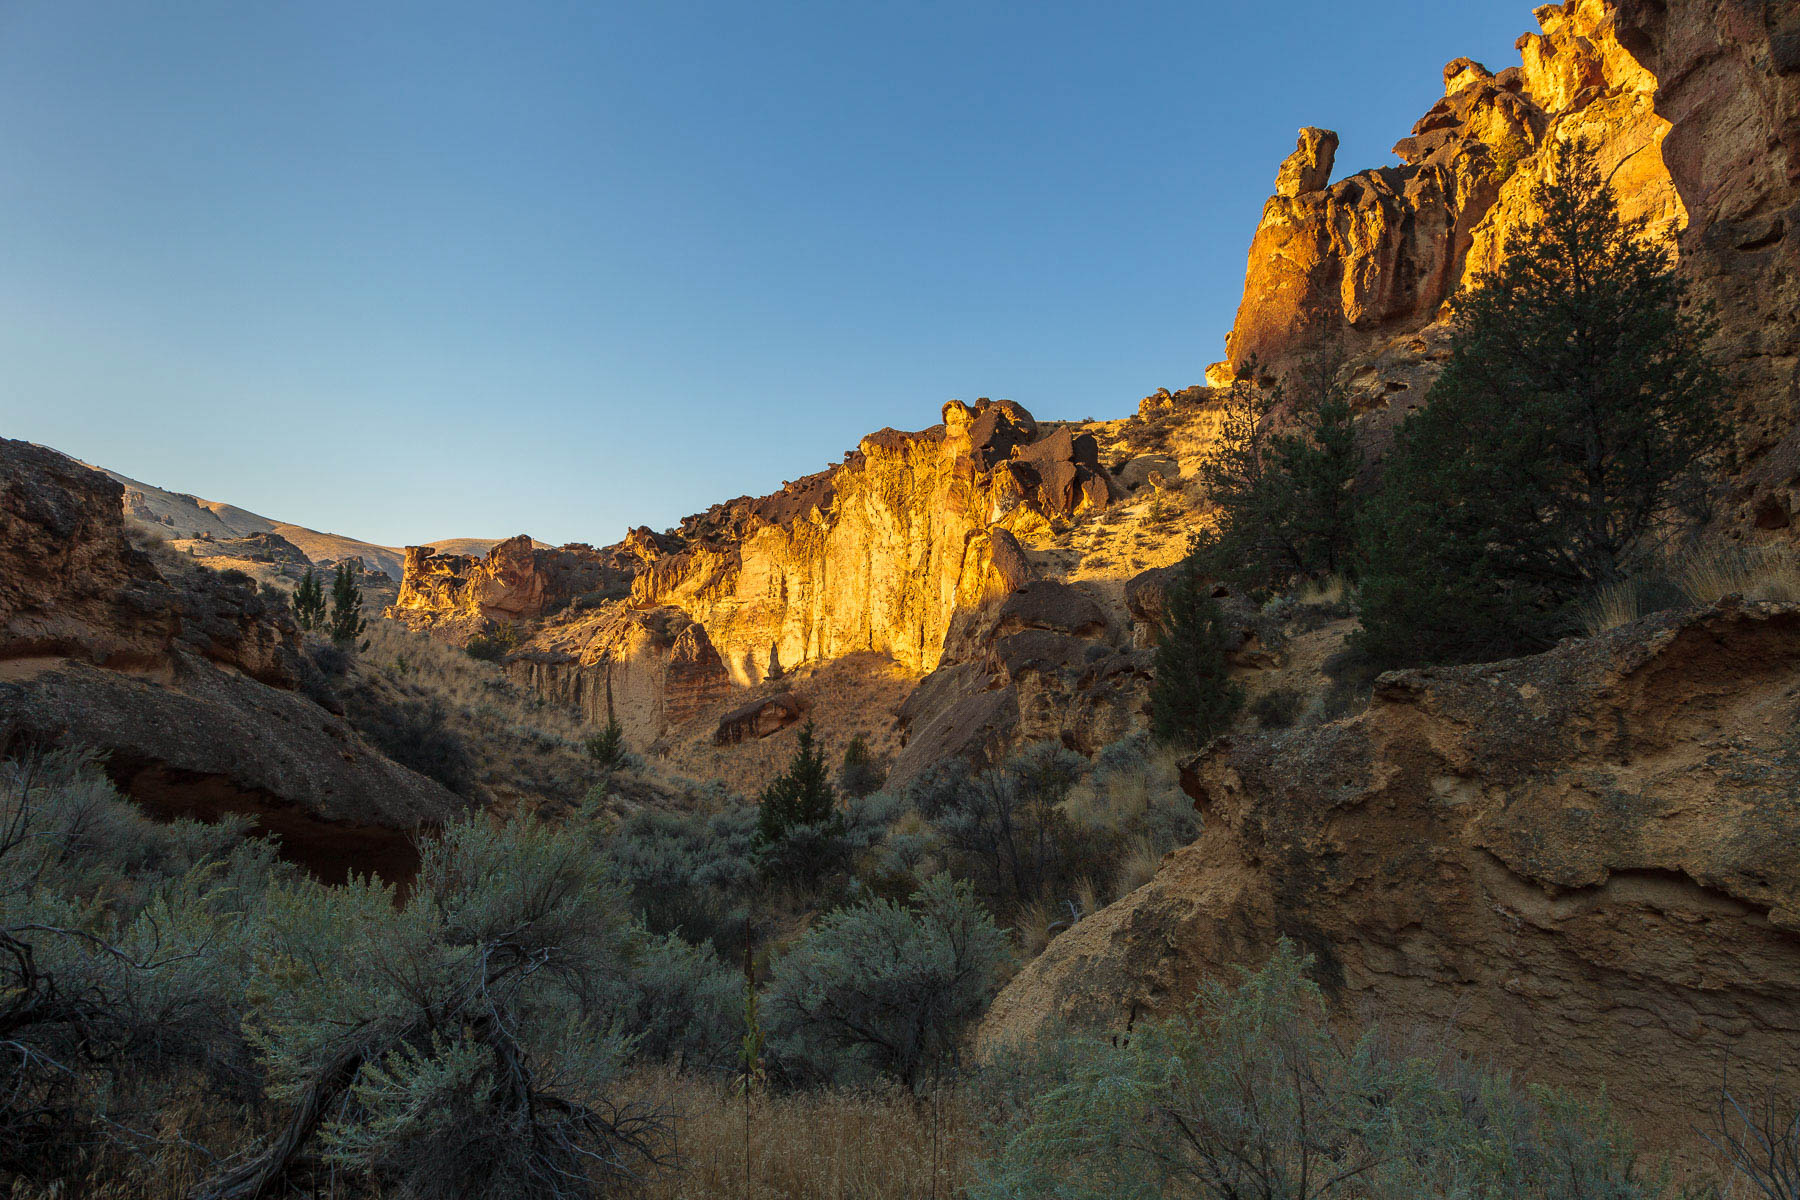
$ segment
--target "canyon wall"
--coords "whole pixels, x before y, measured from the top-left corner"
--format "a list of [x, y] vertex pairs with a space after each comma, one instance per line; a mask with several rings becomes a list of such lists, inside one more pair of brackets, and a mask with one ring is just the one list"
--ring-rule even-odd
[[[1530, 195], [1560, 141], [1588, 143], [1620, 197], [1622, 210], [1677, 249], [1680, 268], [1720, 316], [1719, 350], [1738, 390], [1732, 530], [1793, 531], [1800, 506], [1800, 265], [1795, 260], [1797, 38], [1795, 0], [1671, 5], [1648, 0], [1570, 0], [1536, 9], [1539, 30], [1519, 39], [1520, 62], [1496, 73], [1466, 58], [1445, 67], [1443, 96], [1394, 148], [1401, 163], [1332, 181], [1337, 135], [1310, 127], [1282, 166], [1252, 243], [1242, 300], [1225, 361], [1207, 372], [1215, 387], [1257, 365], [1263, 377], [1335, 378], [1350, 389], [1372, 448], [1423, 398], [1448, 349], [1447, 302], [1499, 260], [1511, 231], [1534, 218]], [[739, 688], [759, 686], [796, 666], [867, 652], [886, 656], [923, 679], [919, 695], [899, 715], [903, 727], [933, 732], [910, 758], [950, 743], [1000, 745], [1028, 730], [1082, 743], [1118, 721], [1052, 720], [1053, 697], [1081, 705], [1091, 668], [1038, 637], [1001, 646], [994, 608], [1034, 578], [1063, 579], [1071, 531], [1100, 525], [1137, 470], [1122, 460], [1103, 468], [1092, 435], [1065, 427], [1045, 430], [1016, 404], [946, 405], [943, 424], [915, 434], [885, 430], [866, 438], [844, 463], [765, 496], [723, 503], [661, 536], [639, 529], [616, 547], [542, 549], [519, 537], [480, 558], [410, 549], [396, 617], [460, 640], [492, 623], [531, 624], [530, 640], [507, 659], [514, 676], [598, 720], [617, 714], [642, 746]], [[1142, 682], [1143, 668], [1087, 649], [1111, 679]], [[1183, 462], [1157, 459], [1155, 487], [1179, 493]], [[1081, 583], [1111, 595], [1124, 579]], [[1026, 679], [1062, 679], [1047, 691]], [[1154, 413], [1127, 423], [1149, 430]]]
[[1200, 982], [1266, 959], [1281, 936], [1316, 956], [1316, 976], [1348, 1024], [1377, 1020], [1398, 1031], [1433, 1035], [1541, 1082], [1609, 1093], [1659, 1146], [1689, 1144], [1730, 1055], [1733, 1078], [1746, 1088], [1789, 1083], [1800, 1018], [1800, 607], [1725, 605], [1663, 616], [1527, 659], [1384, 675], [1365, 714], [1318, 728], [1234, 738], [1186, 766], [1183, 782], [1204, 818], [1200, 840], [1173, 853], [1150, 883], [1061, 935], [1000, 994], [981, 1032], [988, 1049], [1071, 1024], [1115, 1030], [1186, 1005]]
[[416, 857], [407, 833], [445, 818], [461, 805], [447, 790], [386, 758], [340, 718], [300, 692], [312, 669], [286, 607], [266, 602], [252, 586], [171, 555], [161, 562], [130, 544], [122, 512], [123, 488], [109, 477], [45, 448], [0, 438], [0, 750], [69, 744], [101, 753], [114, 782], [156, 814], [207, 818], [239, 813], [283, 838], [284, 853], [331, 878], [353, 869], [405, 875]]
[[[639, 747], [719, 701], [731, 689], [759, 684], [799, 665], [871, 651], [922, 677], [941, 666], [958, 624], [994, 607], [1027, 583], [1034, 573], [1014, 533], [1103, 510], [1123, 493], [1101, 466], [1094, 438], [1064, 428], [1044, 429], [1016, 403], [945, 404], [942, 424], [914, 433], [886, 430], [867, 436], [839, 467], [793, 482], [770, 496], [721, 503], [661, 537], [640, 529], [615, 548], [534, 549], [523, 537], [498, 545], [482, 560], [410, 547], [401, 595], [389, 615], [446, 636], [463, 637], [495, 621], [552, 616], [506, 662], [512, 677], [600, 722], [616, 715]], [[593, 583], [612, 589], [629, 582], [629, 597], [597, 601], [590, 610], [556, 611]]]
[[1713, 304], [1721, 326], [1718, 346], [1735, 383], [1738, 488], [1732, 514], [1738, 527], [1796, 535], [1795, 517], [1800, 514], [1800, 5], [1790, 0], [1716, 0], [1710, 3], [1671, 3], [1666, 0], [1619, 0], [1617, 24], [1619, 40], [1658, 80], [1654, 101], [1659, 115], [1673, 123], [1661, 155], [1691, 218], [1680, 242], [1681, 266], [1700, 297]]

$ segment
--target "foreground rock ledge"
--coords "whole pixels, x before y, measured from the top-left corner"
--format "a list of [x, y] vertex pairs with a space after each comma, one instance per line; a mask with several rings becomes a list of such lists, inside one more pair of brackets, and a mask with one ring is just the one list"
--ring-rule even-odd
[[1265, 959], [1281, 935], [1296, 939], [1317, 957], [1317, 976], [1343, 1017], [1440, 1038], [1537, 1080], [1591, 1091], [1604, 1085], [1644, 1134], [1691, 1146], [1729, 1054], [1735, 1084], [1789, 1084], [1800, 1033], [1800, 607], [1726, 603], [1651, 619], [1525, 660], [1384, 675], [1367, 712], [1329, 726], [1217, 745], [1183, 773], [1206, 825], [1198, 842], [1169, 856], [1151, 882], [1060, 937], [999, 996], [979, 1036], [985, 1052], [1063, 1023], [1118, 1029], [1187, 1004], [1199, 982]]

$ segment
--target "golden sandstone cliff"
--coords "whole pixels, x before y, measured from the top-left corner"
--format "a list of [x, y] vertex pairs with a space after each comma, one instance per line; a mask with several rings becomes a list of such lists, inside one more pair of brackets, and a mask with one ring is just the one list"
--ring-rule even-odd
[[[417, 627], [463, 636], [491, 622], [558, 614], [507, 660], [514, 675], [599, 722], [617, 715], [634, 745], [645, 745], [740, 689], [778, 678], [796, 666], [862, 653], [881, 655], [915, 677], [930, 677], [954, 657], [965, 670], [926, 693], [952, 705], [970, 692], [1001, 693], [979, 720], [957, 725], [964, 734], [998, 723], [989, 740], [1002, 740], [1016, 723], [1016, 697], [994, 678], [1006, 664], [981, 662], [992, 642], [981, 633], [1036, 575], [1017, 537], [1101, 513], [1125, 494], [1101, 463], [1095, 437], [1066, 427], [1043, 429], [1021, 405], [986, 401], [946, 404], [941, 424], [915, 434], [887, 430], [871, 435], [838, 467], [798, 481], [770, 496], [721, 504], [661, 537], [640, 529], [612, 549], [533, 549], [527, 538], [501, 543], [482, 559], [436, 555], [427, 547], [410, 548], [401, 596], [389, 614]], [[1106, 621], [1081, 619], [1074, 626], [1089, 636], [1104, 631]], [[1038, 614], [1034, 630], [1055, 633], [1056, 618]], [[1008, 609], [1014, 634], [1026, 620]]]
[[[1536, 10], [1541, 31], [1520, 38], [1521, 63], [1496, 73], [1465, 58], [1445, 67], [1445, 95], [1394, 149], [1402, 163], [1330, 182], [1337, 136], [1309, 128], [1281, 170], [1251, 247], [1242, 304], [1214, 385], [1250, 366], [1303, 387], [1332, 374], [1351, 388], [1372, 445], [1425, 393], [1446, 348], [1446, 302], [1498, 258], [1509, 230], [1530, 217], [1528, 194], [1559, 138], [1592, 144], [1629, 213], [1678, 246], [1682, 268], [1721, 315], [1720, 350], [1741, 383], [1733, 528], [1790, 532], [1800, 498], [1800, 388], [1793, 346], [1800, 337], [1800, 264], [1795, 264], [1795, 80], [1792, 4], [1669, 5], [1571, 0]], [[1047, 661], [1064, 677], [1055, 694], [1082, 702], [1095, 680], [1070, 681], [1071, 655], [999, 655], [994, 606], [1033, 578], [1070, 583], [1105, 609], [1107, 651], [1143, 643], [1145, 627], [1120, 602], [1127, 577], [1073, 579], [1065, 550], [1120, 516], [1108, 508], [1155, 473], [1154, 487], [1178, 496], [1205, 441], [1159, 457], [1117, 451], [1144, 433], [1088, 426], [1043, 429], [1017, 404], [946, 405], [943, 424], [919, 433], [877, 432], [839, 465], [764, 497], [722, 504], [662, 536], [640, 528], [615, 547], [544, 549], [517, 537], [480, 558], [411, 548], [394, 617], [460, 640], [491, 624], [530, 623], [533, 636], [507, 660], [517, 678], [599, 720], [617, 714], [638, 747], [793, 668], [873, 652], [918, 678], [944, 671], [898, 715], [906, 738], [960, 703], [959, 723], [993, 730], [959, 746], [996, 745], [1029, 731], [1081, 742], [1131, 726], [1130, 711], [1056, 719], [1047, 693], [1015, 717], [1019, 687], [1006, 659], [1043, 681]], [[1107, 662], [1106, 704], [1144, 679], [1142, 662]], [[1216, 411], [1205, 388], [1185, 394], [1180, 416], [1202, 430]]]

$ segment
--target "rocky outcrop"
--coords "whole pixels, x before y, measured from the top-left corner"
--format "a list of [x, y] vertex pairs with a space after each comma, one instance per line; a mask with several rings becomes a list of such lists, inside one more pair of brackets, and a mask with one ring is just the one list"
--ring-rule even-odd
[[1685, 223], [1686, 209], [1660, 153], [1670, 125], [1653, 104], [1658, 80], [1620, 41], [1618, 14], [1611, 0], [1572, 0], [1536, 10], [1542, 31], [1520, 38], [1521, 64], [1496, 74], [1469, 59], [1455, 59], [1444, 70], [1444, 96], [1393, 149], [1402, 165], [1363, 171], [1330, 185], [1336, 136], [1319, 129], [1302, 130], [1299, 146], [1283, 165], [1251, 246], [1244, 295], [1228, 344], [1222, 382], [1255, 362], [1265, 377], [1303, 377], [1352, 365], [1348, 375], [1365, 407], [1416, 398], [1434, 375], [1443, 340], [1425, 332], [1440, 319], [1445, 301], [1500, 259], [1509, 231], [1532, 218], [1529, 194], [1548, 160], [1543, 148], [1558, 140], [1585, 139], [1619, 193], [1625, 216], [1647, 218], [1660, 236], [1670, 236]]
[[1670, 4], [1660, 0], [1618, 0], [1618, 39], [1656, 78], [1656, 113], [1673, 124], [1661, 154], [1691, 219], [1680, 243], [1681, 267], [1702, 298], [1712, 301], [1721, 327], [1717, 345], [1738, 385], [1738, 412], [1732, 424], [1740, 457], [1735, 515], [1741, 528], [1800, 536], [1795, 518], [1800, 515], [1800, 4], [1792, 0], [1725, 0], [1710, 4]]
[[800, 721], [811, 706], [805, 697], [793, 692], [784, 692], [771, 696], [752, 700], [732, 710], [720, 718], [714, 736], [715, 745], [728, 745], [769, 736]]
[[[775, 494], [720, 504], [662, 536], [640, 528], [612, 548], [533, 549], [523, 537], [497, 546], [483, 559], [409, 548], [402, 594], [389, 615], [456, 638], [496, 621], [521, 621], [550, 614], [591, 588], [593, 612], [563, 613], [507, 659], [513, 677], [601, 721], [617, 715], [634, 746], [647, 746], [733, 689], [758, 685], [795, 667], [861, 652], [878, 653], [923, 676], [947, 662], [986, 655], [990, 644], [963, 636], [1034, 577], [1017, 536], [1105, 509], [1125, 493], [1102, 466], [1094, 436], [1065, 427], [1044, 429], [1017, 403], [985, 401], [946, 404], [942, 424], [911, 434], [887, 429], [865, 438], [839, 467], [786, 484]], [[1092, 635], [1105, 623], [1089, 600], [1077, 634]]]
[[0, 660], [66, 658], [120, 670], [155, 669], [180, 652], [280, 687], [294, 687], [299, 679], [298, 632], [284, 610], [266, 604], [255, 592], [199, 568], [164, 576], [148, 555], [131, 547], [122, 521], [120, 484], [54, 451], [25, 442], [0, 440]]
[[731, 677], [703, 626], [673, 606], [642, 610], [613, 602], [591, 616], [545, 629], [529, 645], [509, 656], [504, 668], [514, 681], [578, 713], [588, 722], [599, 726], [617, 718], [631, 747], [649, 748], [670, 729], [692, 719], [726, 699], [733, 689]]
[[754, 684], [785, 667], [867, 650], [888, 655], [909, 669], [927, 673], [939, 664], [956, 615], [1002, 598], [1027, 581], [1030, 571], [1012, 533], [1021, 527], [1107, 506], [1118, 494], [1100, 465], [1094, 440], [1062, 429], [1044, 435], [1026, 410], [1009, 402], [952, 403], [944, 406], [944, 424], [915, 434], [885, 430], [865, 438], [842, 466], [799, 482], [764, 500], [732, 502], [683, 525], [687, 549], [663, 558], [637, 577], [631, 596], [635, 606], [675, 605], [703, 625], [738, 685]]
[[1062, 935], [999, 996], [981, 1034], [988, 1048], [1067, 1022], [1117, 1028], [1186, 1003], [1198, 982], [1265, 959], [1279, 937], [1294, 938], [1316, 957], [1316, 976], [1344, 1017], [1446, 1037], [1537, 1080], [1607, 1090], [1651, 1134], [1685, 1143], [1729, 1054], [1734, 1078], [1751, 1088], [1786, 1075], [1800, 1019], [1800, 608], [1726, 602], [1715, 609], [1661, 616], [1524, 660], [1384, 675], [1366, 713], [1328, 726], [1220, 744], [1183, 773], [1205, 823], [1198, 842], [1169, 856], [1152, 882]]
[[637, 548], [629, 544], [604, 552], [579, 544], [553, 549], [539, 548], [527, 534], [496, 542], [484, 555], [440, 554], [431, 546], [407, 546], [399, 596], [386, 614], [415, 628], [424, 628], [466, 637], [496, 622], [513, 622], [540, 617], [586, 595], [622, 594], [629, 586], [636, 566], [642, 561]]
[[0, 441], [0, 741], [80, 745], [101, 752], [115, 781], [156, 813], [210, 818], [238, 812], [284, 838], [284, 852], [333, 878], [351, 869], [403, 873], [412, 853], [407, 832], [445, 819], [460, 803], [442, 787], [384, 758], [341, 720], [295, 690], [308, 670], [293, 623], [283, 607], [266, 605], [251, 587], [177, 558], [161, 567], [126, 538], [119, 483], [53, 451], [21, 442]]

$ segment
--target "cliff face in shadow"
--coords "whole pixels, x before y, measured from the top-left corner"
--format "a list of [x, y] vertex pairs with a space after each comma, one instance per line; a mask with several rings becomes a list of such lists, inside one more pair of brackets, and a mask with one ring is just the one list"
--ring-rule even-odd
[[226, 576], [173, 559], [161, 564], [129, 543], [122, 515], [122, 489], [116, 482], [51, 450], [18, 441], [0, 441], [0, 733], [7, 742], [74, 744], [102, 752], [117, 783], [158, 812], [208, 817], [240, 812], [284, 837], [299, 860], [333, 878], [351, 870], [407, 871], [409, 831], [441, 821], [460, 805], [448, 791], [382, 756], [338, 717], [297, 690], [307, 670], [297, 630], [287, 612]]
[[1645, 1129], [1686, 1144], [1730, 1054], [1734, 1078], [1747, 1087], [1785, 1083], [1800, 1014], [1800, 608], [1732, 604], [1650, 620], [1527, 659], [1385, 675], [1367, 712], [1319, 729], [1235, 739], [1186, 766], [1183, 782], [1205, 821], [1199, 841], [1170, 855], [1151, 882], [1060, 936], [1001, 993], [981, 1033], [989, 1049], [1068, 1023], [1114, 1028], [1185, 1005], [1200, 981], [1264, 959], [1284, 936], [1316, 955], [1318, 977], [1346, 1020], [1435, 1033], [1541, 1081], [1606, 1089]]

